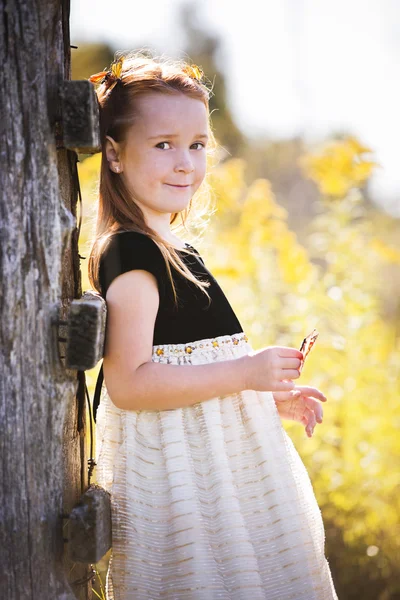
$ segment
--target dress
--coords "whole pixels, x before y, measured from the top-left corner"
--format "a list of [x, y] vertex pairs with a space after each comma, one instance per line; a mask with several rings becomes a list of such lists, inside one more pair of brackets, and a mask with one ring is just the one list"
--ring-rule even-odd
[[[328, 563], [324, 554], [325, 533], [322, 518], [307, 471], [291, 440], [284, 430], [271, 393], [250, 390], [220, 397], [179, 409], [126, 411], [114, 406], [104, 384], [97, 416], [96, 439], [97, 483], [111, 492], [112, 510], [112, 552], [107, 579], [107, 600], [193, 599], [198, 600], [330, 600], [337, 599]], [[149, 270], [156, 276], [160, 294], [160, 306], [154, 334], [152, 361], [178, 365], [196, 365], [232, 359], [249, 353], [252, 347], [227, 299], [195, 248], [186, 246], [198, 256], [179, 251], [193, 273], [206, 277], [212, 282], [208, 290], [212, 300], [210, 308], [206, 296], [190, 282], [176, 278], [183, 302], [174, 313], [162, 257], [158, 248], [150, 238], [134, 231], [116, 234], [101, 260], [100, 280], [104, 297], [109, 284], [120, 273], [137, 268]]]

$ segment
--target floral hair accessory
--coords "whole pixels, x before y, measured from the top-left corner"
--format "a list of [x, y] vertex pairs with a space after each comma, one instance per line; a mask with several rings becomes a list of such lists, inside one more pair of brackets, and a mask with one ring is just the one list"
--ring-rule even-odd
[[188, 65], [183, 68], [183, 70], [189, 77], [198, 81], [199, 82], [203, 79], [204, 75], [203, 71], [197, 66], [197, 65], [193, 64], [192, 65]]
[[122, 67], [124, 56], [122, 56], [118, 59], [113, 61], [110, 66], [108, 70], [105, 70], [90, 76], [88, 80], [95, 84], [99, 83], [101, 84], [106, 83], [106, 89], [110, 91], [113, 89], [117, 82], [121, 80], [122, 71]]

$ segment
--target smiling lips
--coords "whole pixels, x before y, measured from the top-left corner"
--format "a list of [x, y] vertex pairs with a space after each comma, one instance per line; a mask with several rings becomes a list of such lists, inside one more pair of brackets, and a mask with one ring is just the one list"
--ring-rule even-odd
[[188, 184], [184, 185], [170, 184], [165, 184], [171, 186], [171, 187], [182, 188], [186, 188], [191, 186]]

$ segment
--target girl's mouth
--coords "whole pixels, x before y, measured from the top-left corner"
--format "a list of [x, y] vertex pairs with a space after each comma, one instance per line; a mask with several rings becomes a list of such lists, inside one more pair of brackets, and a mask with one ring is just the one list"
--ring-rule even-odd
[[189, 184], [185, 185], [168, 184], [165, 184], [171, 187], [173, 187], [177, 189], [186, 189], [190, 187], [190, 185]]

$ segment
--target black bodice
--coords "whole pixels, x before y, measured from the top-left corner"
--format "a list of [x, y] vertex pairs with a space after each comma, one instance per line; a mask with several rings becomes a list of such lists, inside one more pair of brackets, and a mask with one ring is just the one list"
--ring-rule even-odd
[[203, 260], [197, 250], [188, 244], [185, 245], [197, 256], [193, 256], [185, 250], [179, 250], [180, 255], [191, 272], [197, 277], [210, 282], [210, 286], [206, 289], [211, 298], [211, 303], [206, 295], [194, 284], [184, 277], [171, 266], [178, 297], [178, 308], [174, 303], [172, 287], [169, 280], [164, 259], [157, 245], [147, 235], [137, 232], [125, 231], [113, 235], [101, 257], [99, 276], [104, 299], [111, 282], [119, 275], [133, 269], [147, 270], [156, 277], [160, 296], [160, 302], [154, 328], [153, 345], [183, 343], [243, 332], [242, 327], [220, 286], [205, 265]]

